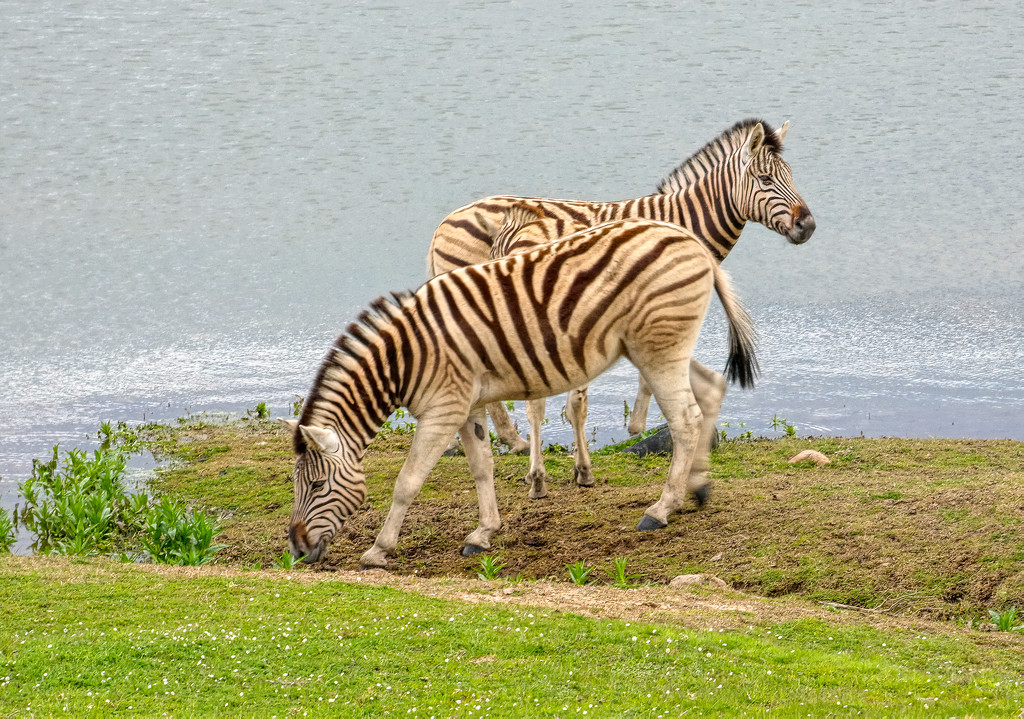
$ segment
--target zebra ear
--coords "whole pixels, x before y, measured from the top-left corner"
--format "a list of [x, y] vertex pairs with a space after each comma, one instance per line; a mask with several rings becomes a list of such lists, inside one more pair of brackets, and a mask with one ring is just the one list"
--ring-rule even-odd
[[759, 122], [752, 128], [751, 132], [741, 150], [741, 162], [744, 172], [747, 170], [753, 158], [762, 146], [765, 135], [763, 125]]
[[278, 418], [278, 422], [287, 428], [290, 432], [294, 433], [294, 431], [298, 425], [298, 420], [282, 418]]
[[299, 429], [306, 443], [318, 451], [324, 454], [333, 454], [338, 452], [341, 447], [340, 440], [337, 434], [332, 430], [306, 425], [299, 425]]
[[787, 119], [779, 129], [774, 132], [775, 136], [780, 144], [784, 143], [785, 138], [787, 134], [789, 125], [789, 121]]
[[484, 231], [493, 238], [497, 235], [501, 228], [491, 222], [480, 212], [475, 212], [475, 218], [477, 222]]

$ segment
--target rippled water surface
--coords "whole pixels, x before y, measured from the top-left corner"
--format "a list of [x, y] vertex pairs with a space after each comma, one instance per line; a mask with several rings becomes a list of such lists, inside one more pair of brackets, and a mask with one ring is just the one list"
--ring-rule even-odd
[[[448, 211], [487, 194], [512, 193], [605, 200], [645, 195], [686, 156], [737, 120], [757, 114], [775, 125], [791, 119], [786, 156], [819, 227], [810, 243], [796, 248], [760, 226], [749, 227], [726, 265], [759, 326], [764, 379], [756, 390], [729, 394], [721, 420], [769, 436], [772, 415], [784, 417], [803, 433], [1024, 438], [1024, 150], [1018, 133], [1022, 111], [1024, 14], [1016, 3], [915, 3], [899, 5], [756, 3], [742, 13], [667, 3], [587, 3], [587, 10], [537, 3], [268, 3], [250, 7], [160, 1], [99, 10], [91, 3], [9, 0], [0, 5], [0, 501], [10, 507], [32, 463], [54, 444], [77, 445], [104, 420], [160, 419], [207, 409], [241, 411], [265, 400], [280, 415], [306, 390], [330, 341], [369, 300], [386, 291], [420, 284], [431, 231]], [[622, 400], [634, 392], [634, 372], [622, 364], [592, 387], [592, 422], [598, 442], [624, 438]], [[721, 321], [714, 317], [702, 336], [700, 357], [717, 366], [724, 358]], [[548, 440], [569, 443], [553, 400]]]

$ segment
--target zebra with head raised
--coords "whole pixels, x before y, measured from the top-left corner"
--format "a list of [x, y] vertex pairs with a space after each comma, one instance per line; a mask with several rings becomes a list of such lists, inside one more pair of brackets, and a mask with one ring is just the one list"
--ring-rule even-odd
[[455, 431], [460, 432], [477, 489], [481, 523], [465, 540], [464, 555], [486, 550], [500, 524], [493, 479], [493, 461], [486, 426], [485, 404], [502, 398], [535, 399], [582, 385], [624, 355], [640, 370], [667, 416], [675, 450], [661, 498], [646, 510], [644, 520], [663, 526], [684, 503], [687, 492], [703, 488], [688, 484], [703, 420], [688, 379], [691, 354], [714, 287], [730, 321], [730, 362], [726, 371], [746, 385], [754, 381], [753, 329], [717, 262], [701, 241], [682, 227], [651, 221], [631, 220], [603, 224], [523, 253], [437, 276], [412, 293], [378, 300], [336, 342], [322, 364], [299, 419], [292, 424], [296, 461], [293, 475], [295, 502], [288, 530], [292, 555], [314, 562], [322, 558], [342, 523], [365, 499], [364, 452], [385, 419], [397, 406], [405, 406], [418, 421], [409, 454], [396, 480], [392, 506], [373, 547], [361, 556], [362, 567], [382, 567], [395, 546], [406, 512]]
[[[486, 261], [503, 253], [508, 243], [518, 244], [505, 219], [512, 208], [525, 207], [540, 218], [527, 223], [528, 245], [588, 226], [621, 218], [645, 218], [675, 223], [694, 231], [719, 263], [730, 253], [748, 220], [758, 222], [784, 236], [794, 245], [808, 241], [815, 228], [814, 218], [793, 186], [790, 166], [781, 158], [782, 144], [788, 131], [788, 120], [777, 132], [760, 119], [748, 119], [735, 124], [684, 161], [660, 184], [655, 194], [630, 200], [603, 203], [509, 196], [488, 197], [453, 211], [440, 224], [434, 233], [428, 255], [428, 271], [431, 276], [459, 267]], [[531, 431], [529, 444], [519, 436], [500, 401], [487, 406], [499, 438], [514, 451], [530, 450], [531, 466], [526, 478], [533, 498], [545, 497], [547, 490], [540, 435], [544, 414], [543, 399], [526, 408]], [[587, 387], [570, 390], [565, 412], [573, 427], [575, 453], [574, 472], [577, 483], [588, 487], [594, 483], [586, 440]], [[693, 360], [690, 378], [703, 414], [713, 426], [724, 398], [725, 383], [719, 374]], [[650, 396], [642, 376], [629, 423], [629, 434], [637, 434], [646, 427]], [[709, 425], [706, 441], [711, 443], [715, 429]], [[696, 465], [693, 471], [702, 473], [708, 468]], [[504, 243], [498, 240], [504, 231]]]

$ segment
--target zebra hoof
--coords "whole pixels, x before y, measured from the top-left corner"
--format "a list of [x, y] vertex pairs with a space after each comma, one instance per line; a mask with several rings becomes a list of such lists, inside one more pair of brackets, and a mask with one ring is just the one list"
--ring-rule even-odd
[[488, 549], [480, 546], [471, 544], [467, 544], [461, 548], [461, 556], [465, 557], [474, 556], [472, 555], [483, 553], [488, 551]]
[[704, 506], [709, 500], [711, 491], [709, 483], [692, 492], [696, 503], [699, 508]]
[[645, 514], [637, 526], [637, 531], [651, 531], [665, 528], [667, 525]]
[[594, 486], [595, 482], [593, 474], [589, 469], [582, 471], [578, 468], [574, 468], [574, 478], [578, 486], [587, 487]]

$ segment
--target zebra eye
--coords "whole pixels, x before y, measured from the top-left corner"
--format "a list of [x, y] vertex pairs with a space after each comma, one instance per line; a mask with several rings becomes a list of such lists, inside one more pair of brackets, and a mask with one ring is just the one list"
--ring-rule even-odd
[[769, 175], [761, 175], [758, 179], [763, 185], [770, 186], [773, 184], [773, 178]]
[[311, 489], [315, 491], [319, 491], [323, 487], [325, 483], [325, 479], [317, 479], [319, 480], [314, 480], [310, 483]]

